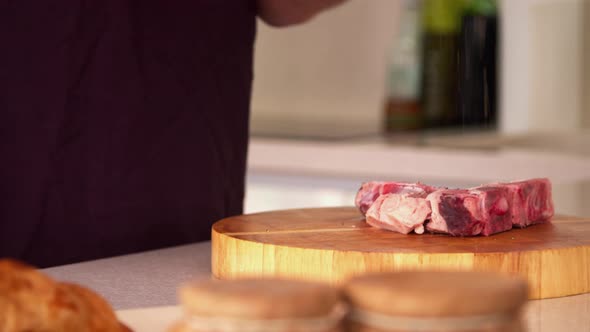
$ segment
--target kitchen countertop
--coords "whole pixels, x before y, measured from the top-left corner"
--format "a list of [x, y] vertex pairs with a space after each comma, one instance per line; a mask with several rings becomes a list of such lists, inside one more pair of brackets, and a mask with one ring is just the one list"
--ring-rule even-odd
[[[169, 306], [162, 311], [170, 316], [177, 313], [172, 306], [177, 304], [176, 291], [179, 284], [198, 278], [210, 278], [210, 241], [194, 244], [92, 261], [44, 269], [44, 272], [59, 280], [77, 282], [93, 289], [104, 296], [117, 310], [139, 308]], [[590, 332], [590, 293], [581, 295], [550, 299], [530, 301], [526, 309], [525, 315], [529, 331], [538, 332], [568, 331], [575, 332]], [[130, 316], [142, 317], [132, 310], [122, 310]], [[151, 315], [156, 315], [154, 310]]]
[[[362, 139], [334, 140], [305, 140], [266, 138], [252, 138], [248, 156], [248, 168], [252, 171], [302, 175], [307, 174], [336, 177], [373, 178], [435, 178], [447, 181], [478, 182], [487, 182], [539, 177], [548, 177], [555, 183], [570, 183], [578, 181], [586, 181], [590, 179], [590, 153], [586, 138], [590, 139], [590, 134], [568, 139], [546, 135], [520, 137], [491, 137], [465, 134], [461, 135], [435, 136], [424, 138], [401, 136], [397, 139], [382, 137]], [[548, 144], [554, 140], [558, 143]]]
[[590, 167], [590, 131], [575, 133], [532, 133], [517, 135], [500, 135], [492, 132], [430, 133], [386, 136], [354, 137], [335, 139], [318, 139], [262, 137], [252, 137], [248, 158], [248, 182], [245, 209], [246, 213], [302, 207], [339, 206], [351, 204], [361, 182], [372, 180], [418, 181], [434, 185], [453, 187], [471, 187], [485, 183], [547, 176], [552, 182], [554, 200], [557, 213], [585, 217], [590, 215]]
[[76, 282], [91, 288], [104, 296], [115, 309], [123, 309], [172, 305], [176, 304], [176, 288], [182, 283], [197, 278], [210, 276], [211, 271], [210, 264], [211, 247], [209, 242], [196, 243], [198, 244], [187, 245], [140, 253], [79, 263], [44, 269], [43, 271], [58, 280]]

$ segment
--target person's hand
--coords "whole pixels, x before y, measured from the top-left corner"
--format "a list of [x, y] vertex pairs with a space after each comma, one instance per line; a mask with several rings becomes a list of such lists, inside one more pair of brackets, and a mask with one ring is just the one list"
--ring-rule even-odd
[[257, 0], [258, 4], [258, 15], [263, 21], [270, 25], [279, 27], [302, 23], [309, 20], [316, 14], [324, 10], [340, 4], [347, 0]]

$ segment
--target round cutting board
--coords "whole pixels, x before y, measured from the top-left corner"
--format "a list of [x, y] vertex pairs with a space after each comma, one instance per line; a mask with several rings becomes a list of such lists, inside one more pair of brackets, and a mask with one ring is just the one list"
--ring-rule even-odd
[[212, 229], [212, 272], [217, 278], [230, 279], [251, 276], [270, 276], [323, 281], [337, 284], [352, 276], [368, 272], [394, 271], [416, 269], [446, 269], [494, 271], [519, 274], [529, 281], [531, 299], [549, 298], [590, 292], [590, 219], [555, 217], [550, 224], [534, 225], [524, 229], [516, 229], [486, 237], [454, 237], [439, 234], [405, 235], [373, 228], [365, 223], [364, 218], [354, 207], [320, 208], [277, 211], [232, 217], [217, 222]]

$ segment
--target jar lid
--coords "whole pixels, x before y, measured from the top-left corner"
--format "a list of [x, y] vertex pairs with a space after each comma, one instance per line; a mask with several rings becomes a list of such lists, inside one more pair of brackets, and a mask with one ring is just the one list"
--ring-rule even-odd
[[180, 288], [179, 294], [181, 302], [188, 314], [204, 317], [209, 316], [248, 319], [274, 319], [320, 317], [331, 315], [334, 309], [340, 302], [340, 294], [336, 289], [324, 284], [299, 281], [276, 279], [241, 279], [232, 281], [204, 280], [190, 283]]
[[455, 317], [504, 313], [517, 311], [526, 301], [528, 292], [527, 283], [521, 278], [493, 273], [475, 272], [423, 271], [402, 272], [365, 275], [350, 280], [345, 286], [345, 294], [353, 306], [360, 309], [380, 314], [413, 317]]

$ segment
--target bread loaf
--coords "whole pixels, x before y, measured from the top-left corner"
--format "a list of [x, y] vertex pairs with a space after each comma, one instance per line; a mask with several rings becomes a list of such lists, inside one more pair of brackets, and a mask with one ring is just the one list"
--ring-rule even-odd
[[3, 259], [0, 263], [0, 331], [5, 332], [39, 331], [46, 332], [78, 332], [82, 331], [95, 332], [125, 332], [130, 330], [118, 321], [110, 305], [102, 298], [91, 290], [75, 284], [56, 282], [31, 266], [13, 260]]

